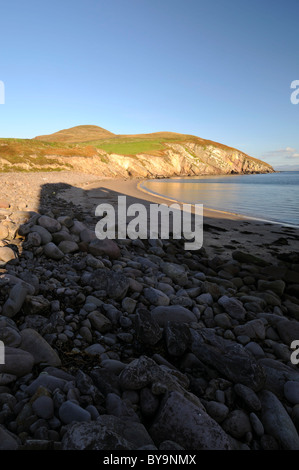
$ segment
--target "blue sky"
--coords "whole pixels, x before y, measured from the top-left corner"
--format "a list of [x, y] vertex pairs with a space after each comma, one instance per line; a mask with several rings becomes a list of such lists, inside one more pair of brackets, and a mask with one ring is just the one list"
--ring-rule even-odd
[[5, 85], [5, 104], [0, 106], [0, 136], [29, 138], [81, 124], [95, 124], [119, 134], [130, 134], [160, 131], [170, 131], [193, 134], [238, 148], [252, 156], [266, 160], [277, 168], [281, 165], [299, 165], [299, 105], [291, 104], [291, 82], [299, 79], [299, 39], [298, 28], [299, 0], [83, 0], [53, 0], [47, 3], [36, 0], [11, 0], [1, 5], [0, 54], [0, 79]]

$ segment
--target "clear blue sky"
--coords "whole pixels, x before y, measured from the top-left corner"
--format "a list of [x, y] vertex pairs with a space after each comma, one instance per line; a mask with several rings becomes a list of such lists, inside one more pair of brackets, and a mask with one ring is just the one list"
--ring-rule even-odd
[[291, 82], [299, 79], [299, 36], [298, 32], [299, 0], [76, 0], [11, 0], [1, 4], [0, 54], [0, 78], [5, 84], [5, 104], [0, 106], [0, 136], [29, 138], [81, 124], [95, 124], [119, 134], [170, 131], [192, 134], [236, 147], [257, 158], [262, 158], [277, 167], [282, 164], [299, 165], [299, 105], [290, 104]]

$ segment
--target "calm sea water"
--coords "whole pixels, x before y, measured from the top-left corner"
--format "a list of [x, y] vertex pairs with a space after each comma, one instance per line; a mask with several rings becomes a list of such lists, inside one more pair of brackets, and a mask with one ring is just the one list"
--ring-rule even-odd
[[269, 221], [299, 226], [299, 171], [295, 172], [284, 172], [268, 174], [189, 177], [155, 180], [148, 180], [142, 184], [144, 189], [177, 201], [188, 203], [201, 203], [205, 207], [244, 215]]

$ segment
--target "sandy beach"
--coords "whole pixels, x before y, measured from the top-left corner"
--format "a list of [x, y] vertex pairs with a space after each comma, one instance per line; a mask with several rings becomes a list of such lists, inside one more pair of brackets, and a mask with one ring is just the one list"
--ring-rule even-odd
[[[249, 218], [245, 216], [215, 210], [204, 207], [204, 238], [203, 245], [209, 254], [230, 255], [233, 250], [240, 249], [258, 255], [268, 261], [275, 262], [277, 254], [287, 251], [299, 251], [299, 229], [278, 224], [265, 222]], [[111, 179], [105, 179], [97, 181], [87, 181], [80, 187], [72, 187], [60, 192], [59, 196], [79, 206], [93, 215], [96, 206], [104, 202], [112, 203], [116, 207], [118, 195], [127, 195], [127, 205], [137, 202], [142, 203], [147, 207], [150, 203], [165, 204], [169, 205], [173, 202], [163, 197], [159, 197], [140, 189], [141, 180]]]

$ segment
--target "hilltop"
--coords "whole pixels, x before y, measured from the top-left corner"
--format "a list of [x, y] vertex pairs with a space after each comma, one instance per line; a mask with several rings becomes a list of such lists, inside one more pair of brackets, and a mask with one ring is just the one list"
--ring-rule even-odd
[[232, 147], [191, 135], [168, 132], [161, 132], [146, 134], [118, 135], [98, 126], [84, 125], [59, 131], [49, 135], [38, 136], [33, 139], [0, 139], [0, 171], [53, 171], [70, 170], [99, 175], [103, 177], [134, 177], [138, 178], [149, 177], [191, 176], [195, 175], [253, 173], [267, 173], [275, 171], [270, 165], [260, 160], [254, 158]]

